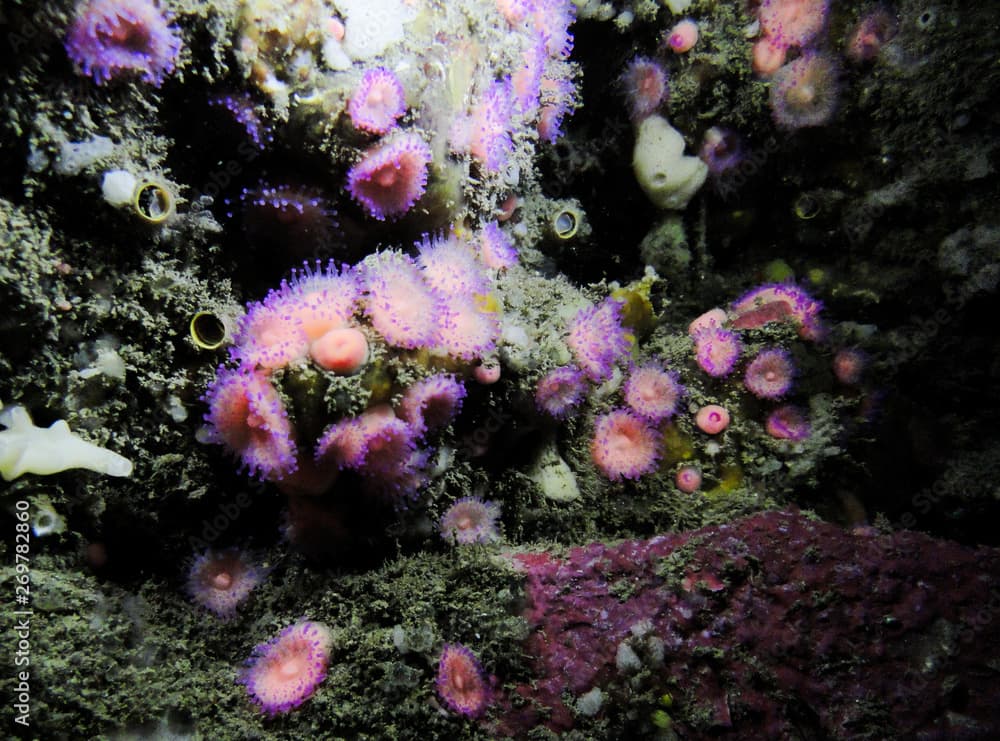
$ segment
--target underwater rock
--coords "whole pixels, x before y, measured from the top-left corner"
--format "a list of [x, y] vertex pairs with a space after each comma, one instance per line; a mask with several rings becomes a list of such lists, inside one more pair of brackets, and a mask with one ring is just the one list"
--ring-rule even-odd
[[[857, 738], [869, 735], [955, 738], [1000, 730], [998, 691], [984, 647], [1000, 642], [1000, 588], [1000, 550], [964, 547], [911, 531], [884, 535], [869, 527], [850, 531], [791, 512], [768, 512], [719, 526], [612, 545], [597, 543], [571, 550], [564, 558], [531, 552], [512, 555], [514, 566], [526, 575], [526, 617], [532, 629], [524, 651], [533, 658], [533, 675], [514, 689], [497, 726], [516, 738], [541, 724], [559, 733], [575, 726], [570, 697], [580, 699], [598, 687], [609, 700], [599, 714], [613, 724], [625, 721], [639, 737], [649, 735], [669, 704], [674, 729], [684, 738]], [[642, 662], [634, 678], [623, 676], [620, 658], [623, 651]]]

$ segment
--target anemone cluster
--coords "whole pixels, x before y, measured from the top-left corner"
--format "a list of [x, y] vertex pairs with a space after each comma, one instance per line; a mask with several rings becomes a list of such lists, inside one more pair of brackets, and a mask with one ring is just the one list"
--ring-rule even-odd
[[[464, 378], [495, 355], [501, 330], [494, 298], [495, 280], [485, 261], [512, 256], [496, 231], [485, 229], [479, 235], [426, 238], [419, 243], [417, 260], [395, 249], [377, 253], [355, 266], [305, 266], [260, 302], [252, 303], [239, 325], [230, 354], [232, 365], [223, 365], [206, 393], [208, 436], [234, 452], [249, 471], [293, 490], [321, 493], [331, 486], [341, 470], [357, 472], [371, 489], [403, 499], [413, 495], [423, 479], [427, 456], [424, 443], [450, 424], [466, 394]], [[304, 396], [313, 402], [291, 410], [287, 399]], [[320, 430], [315, 440], [306, 437], [305, 430]]]

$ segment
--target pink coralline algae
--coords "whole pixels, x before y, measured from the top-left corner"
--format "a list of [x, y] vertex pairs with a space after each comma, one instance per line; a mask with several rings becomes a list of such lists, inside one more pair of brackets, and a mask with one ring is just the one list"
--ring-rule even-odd
[[364, 73], [348, 104], [348, 113], [354, 126], [359, 129], [376, 134], [384, 134], [394, 127], [406, 109], [405, 93], [401, 83], [393, 72], [385, 68], [380, 67], [368, 70]]
[[138, 75], [145, 82], [158, 87], [174, 69], [181, 47], [181, 42], [177, 32], [157, 5], [149, 0], [91, 0], [81, 4], [67, 33], [65, 45], [68, 56], [84, 74], [91, 76], [99, 85], [123, 76]]
[[406, 213], [423, 194], [426, 188], [428, 169], [432, 156], [429, 146], [416, 134], [406, 133], [390, 138], [365, 152], [361, 160], [350, 169], [347, 176], [347, 189], [351, 196], [366, 208], [369, 214], [377, 220], [398, 217]]
[[[995, 735], [1000, 722], [992, 657], [983, 647], [1000, 645], [1000, 622], [995, 618], [1000, 592], [990, 586], [1000, 581], [1000, 550], [967, 548], [916, 533], [875, 534], [871, 529], [856, 534], [794, 513], [770, 512], [692, 532], [572, 549], [563, 559], [539, 552], [513, 555], [514, 566], [525, 575], [526, 618], [532, 630], [523, 652], [533, 660], [532, 673], [497, 701], [497, 734], [521, 738], [543, 726], [559, 734], [581, 725], [572, 701], [598, 686], [610, 700], [600, 712], [628, 717], [644, 714], [666, 690], [675, 697], [670, 714], [678, 738], [975, 738]], [[615, 665], [620, 645], [641, 643], [661, 650], [636, 652], [643, 663], [642, 685]], [[874, 717], [864, 698], [887, 698]], [[960, 711], [954, 709], [956, 684], [961, 687]]]
[[460, 644], [445, 644], [439, 659], [436, 686], [439, 697], [450, 710], [460, 715], [475, 719], [482, 715], [491, 699], [491, 692], [479, 662], [471, 650]]
[[621, 323], [621, 303], [609, 297], [596, 306], [590, 306], [579, 311], [569, 325], [569, 335], [566, 342], [580, 368], [589, 379], [595, 382], [601, 382], [610, 377], [613, 369], [625, 356], [631, 348], [630, 336]]
[[228, 620], [235, 616], [237, 608], [260, 582], [263, 575], [262, 571], [251, 564], [243, 553], [235, 548], [223, 551], [210, 551], [198, 556], [188, 574], [187, 590], [194, 602], [208, 610], [221, 619]]
[[332, 640], [329, 628], [319, 622], [303, 621], [285, 628], [278, 636], [267, 643], [257, 645], [238, 681], [245, 686], [253, 701], [266, 713], [271, 716], [286, 713], [299, 706], [313, 695], [319, 685], [325, 678], [330, 656]]
[[485, 501], [475, 497], [466, 497], [453, 503], [442, 517], [439, 526], [442, 537], [449, 542], [453, 541], [461, 545], [494, 543], [501, 540], [497, 524], [500, 513], [499, 506], [490, 501]]

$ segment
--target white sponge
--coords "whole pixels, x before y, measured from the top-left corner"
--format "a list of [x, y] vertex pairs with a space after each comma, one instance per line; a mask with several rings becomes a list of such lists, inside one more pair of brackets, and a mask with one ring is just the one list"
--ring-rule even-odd
[[10, 481], [25, 473], [32, 473], [46, 475], [74, 468], [82, 468], [113, 476], [129, 476], [133, 468], [132, 462], [122, 456], [83, 440], [72, 433], [64, 420], [58, 420], [47, 428], [36, 427], [25, 409], [19, 405], [0, 410], [0, 425], [8, 428], [0, 432], [0, 473], [5, 481]]
[[342, 44], [344, 52], [353, 60], [367, 60], [384, 53], [389, 47], [404, 40], [404, 25], [415, 17], [416, 11], [401, 0], [336, 0], [335, 4], [345, 17], [345, 36]]
[[684, 155], [684, 140], [680, 133], [670, 125], [667, 119], [654, 115], [648, 117], [640, 124], [633, 155], [633, 167], [638, 183], [652, 203], [661, 209], [682, 210], [703, 184], [707, 176], [707, 166], [699, 158]]

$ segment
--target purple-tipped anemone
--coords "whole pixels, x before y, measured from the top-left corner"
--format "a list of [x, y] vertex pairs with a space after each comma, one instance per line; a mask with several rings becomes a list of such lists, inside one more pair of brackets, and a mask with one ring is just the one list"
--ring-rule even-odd
[[512, 27], [518, 27], [529, 17], [534, 8], [534, 0], [496, 0], [497, 7]]
[[794, 442], [799, 442], [808, 438], [811, 433], [811, 427], [805, 411], [799, 407], [792, 405], [783, 405], [770, 413], [767, 419], [765, 427], [768, 434], [776, 439], [784, 439]]
[[244, 231], [248, 241], [265, 256], [269, 253], [277, 253], [300, 258], [324, 252], [337, 241], [339, 235], [336, 211], [318, 188], [285, 184], [268, 184], [261, 181], [255, 188], [243, 190], [241, 196], [242, 214]]
[[744, 376], [744, 385], [755, 397], [772, 400], [781, 398], [791, 390], [795, 374], [795, 367], [789, 352], [779, 348], [770, 348], [760, 351], [747, 367]]
[[248, 93], [237, 93], [233, 94], [219, 94], [208, 99], [209, 105], [224, 109], [241, 128], [258, 149], [263, 149], [273, 142], [274, 138], [271, 130], [258, 114], [253, 100]]
[[532, 11], [535, 28], [545, 40], [547, 51], [550, 57], [557, 59], [565, 59], [569, 57], [573, 48], [574, 37], [569, 31], [569, 27], [575, 20], [576, 6], [569, 0], [536, 0]]
[[340, 469], [357, 469], [363, 464], [367, 450], [367, 439], [361, 418], [348, 418], [339, 421], [327, 428], [317, 442], [315, 454], [316, 461], [322, 464], [330, 464], [335, 465]]
[[366, 208], [371, 217], [380, 220], [401, 216], [406, 213], [423, 194], [427, 183], [428, 167], [432, 159], [430, 148], [417, 134], [407, 133], [391, 138], [366, 151], [361, 160], [350, 169], [347, 176], [347, 189], [353, 198]]
[[629, 62], [620, 79], [621, 84], [624, 90], [630, 114], [633, 121], [641, 121], [659, 109], [666, 100], [669, 92], [666, 68], [659, 62], [649, 58], [638, 56]]
[[489, 277], [469, 244], [454, 235], [434, 238], [425, 235], [417, 245], [418, 251], [418, 263], [422, 269], [425, 281], [435, 290], [445, 296], [470, 296], [487, 293], [490, 289]]
[[208, 551], [197, 557], [188, 574], [187, 590], [194, 602], [208, 610], [221, 619], [228, 620], [235, 616], [237, 607], [244, 601], [263, 578], [263, 571], [252, 564], [240, 550], [234, 548], [222, 551]]
[[394, 73], [386, 68], [380, 67], [365, 71], [348, 104], [348, 113], [354, 126], [359, 129], [377, 134], [383, 134], [394, 128], [398, 119], [402, 116], [406, 109], [405, 93], [402, 85]]
[[220, 367], [214, 380], [201, 398], [210, 406], [204, 420], [208, 423], [210, 436], [240, 457], [245, 467], [262, 478], [279, 480], [297, 469], [296, 452], [291, 425], [281, 398], [263, 372], [247, 368], [231, 369]]
[[438, 430], [448, 425], [461, 410], [462, 402], [466, 395], [466, 390], [462, 382], [451, 374], [437, 374], [417, 382], [407, 389], [399, 406], [399, 415], [409, 423], [414, 433], [419, 437]]
[[482, 360], [494, 353], [501, 333], [500, 321], [496, 312], [484, 307], [478, 296], [451, 296], [443, 305], [437, 341], [434, 348], [437, 353], [444, 354], [466, 361]]
[[338, 270], [336, 263], [332, 258], [324, 266], [319, 259], [311, 263], [305, 262], [301, 268], [292, 269], [289, 281], [282, 281], [280, 290], [289, 295], [305, 297], [314, 295], [320, 297], [325, 304], [339, 306], [337, 313], [343, 316], [345, 321], [350, 318], [360, 297], [361, 285], [357, 275], [352, 266], [345, 264]]
[[521, 62], [511, 77], [511, 82], [515, 108], [520, 113], [526, 116], [532, 116], [538, 107], [541, 88], [541, 82], [547, 55], [543, 38], [538, 38], [535, 43], [522, 52]]
[[610, 377], [612, 370], [619, 361], [623, 359], [631, 347], [630, 335], [621, 324], [622, 305], [619, 301], [608, 298], [598, 305], [580, 310], [570, 324], [567, 343], [579, 367], [589, 379], [595, 382], [601, 382]]
[[541, 106], [537, 128], [541, 140], [551, 144], [556, 142], [563, 135], [562, 126], [563, 120], [571, 111], [571, 106], [573, 101], [574, 87], [570, 81], [563, 79], [552, 79], [546, 78], [542, 80]]
[[382, 406], [371, 409], [359, 417], [339, 422], [329, 427], [317, 443], [316, 460], [322, 464], [334, 464], [342, 468], [352, 469], [362, 476], [368, 489], [374, 493], [394, 497], [397, 502], [413, 495], [423, 482], [424, 455], [416, 446], [417, 434], [407, 422], [395, 416], [390, 408]]
[[742, 349], [738, 336], [733, 332], [717, 327], [711, 327], [698, 331], [693, 337], [695, 348], [695, 355], [698, 365], [709, 375], [716, 378], [724, 377], [731, 373], [740, 355]]
[[273, 371], [305, 358], [308, 350], [309, 339], [293, 313], [297, 300], [285, 290], [271, 290], [263, 301], [249, 304], [246, 313], [239, 323], [234, 338], [234, 344], [229, 353], [231, 358], [242, 366], [254, 370]]
[[650, 363], [633, 367], [630, 372], [624, 388], [624, 398], [629, 407], [648, 421], [657, 423], [670, 418], [677, 412], [679, 402], [686, 391], [679, 381], [679, 376], [676, 372], [664, 370], [658, 363]]
[[591, 443], [591, 453], [594, 463], [607, 478], [613, 481], [624, 479], [636, 479], [655, 470], [659, 457], [659, 433], [637, 414], [625, 409], [616, 409], [598, 417], [595, 422], [594, 434]]
[[514, 267], [518, 262], [518, 251], [509, 237], [496, 222], [490, 222], [484, 225], [479, 235], [480, 258], [485, 265], [494, 270], [504, 270]]
[[68, 56], [84, 74], [91, 76], [100, 85], [113, 79], [129, 75], [139, 75], [143, 81], [158, 87], [175, 68], [181, 45], [177, 30], [168, 20], [158, 6], [149, 0], [91, 0], [80, 5], [64, 42]]
[[444, 303], [441, 297], [427, 285], [422, 272], [410, 256], [394, 251], [387, 251], [370, 256], [359, 268], [365, 293], [364, 308], [373, 326], [390, 345], [411, 349], [429, 345], [437, 339], [439, 330], [439, 317], [444, 310]]
[[839, 66], [832, 55], [816, 52], [808, 52], [780, 68], [773, 76], [770, 88], [770, 102], [773, 119], [778, 126], [784, 129], [794, 129], [824, 125], [831, 120], [836, 110], [839, 92]]
[[699, 153], [700, 159], [707, 165], [710, 175], [716, 178], [721, 177], [738, 166], [744, 159], [743, 146], [739, 136], [736, 132], [720, 127], [714, 126], [706, 130]]
[[416, 437], [414, 431], [404, 420], [388, 416], [381, 426], [370, 432], [365, 460], [358, 472], [364, 477], [366, 489], [375, 494], [389, 498], [397, 505], [404, 506], [407, 500], [415, 495], [425, 479], [423, 473], [426, 466], [426, 453], [416, 448]]
[[469, 149], [473, 156], [490, 172], [496, 172], [505, 166], [513, 149], [513, 145], [510, 132], [514, 102], [511, 80], [493, 81], [474, 110], [469, 122]]
[[320, 623], [309, 621], [303, 621], [285, 628], [277, 637], [266, 643], [257, 645], [244, 670], [237, 681], [245, 686], [253, 701], [266, 713], [272, 716], [285, 713], [299, 706], [314, 694], [315, 690], [325, 678], [332, 645], [332, 637], [328, 627]]
[[572, 366], [561, 366], [550, 371], [538, 381], [535, 393], [535, 403], [539, 410], [556, 419], [565, 419], [581, 402], [585, 398], [588, 387], [587, 379], [580, 370]]
[[490, 689], [487, 684], [482, 667], [472, 651], [460, 644], [445, 644], [439, 660], [436, 684], [439, 697], [449, 709], [460, 715], [472, 718], [476, 718], [482, 715], [490, 701]]
[[491, 501], [485, 501], [476, 497], [465, 497], [452, 504], [442, 517], [439, 526], [442, 537], [447, 541], [463, 545], [474, 544], [486, 544], [498, 542], [500, 538], [497, 522], [500, 514], [499, 506]]
[[811, 46], [825, 30], [830, 11], [830, 0], [762, 0], [758, 13], [761, 29], [774, 46], [785, 49], [793, 46], [803, 48]]

